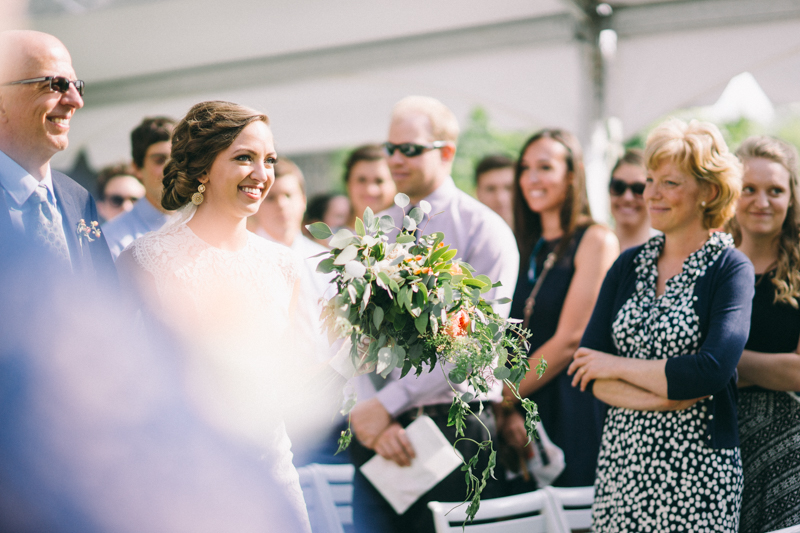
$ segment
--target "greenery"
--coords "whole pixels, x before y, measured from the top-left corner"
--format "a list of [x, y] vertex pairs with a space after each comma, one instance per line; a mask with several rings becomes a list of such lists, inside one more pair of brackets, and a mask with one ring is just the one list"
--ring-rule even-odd
[[475, 191], [474, 171], [479, 161], [484, 157], [491, 154], [503, 154], [514, 160], [518, 159], [520, 149], [531, 133], [514, 131], [506, 132], [497, 130], [491, 126], [489, 116], [485, 109], [479, 106], [471, 112], [468, 123], [462, 129], [453, 166], [452, 175], [458, 187], [463, 190], [471, 193]]
[[[469, 264], [454, 259], [458, 252], [444, 244], [444, 233], [416, 236], [417, 226], [430, 211], [430, 203], [423, 201], [404, 218], [403, 228], [396, 228], [391, 216], [376, 217], [368, 207], [362, 219], [356, 219], [355, 233], [343, 228], [334, 235], [326, 224], [319, 222], [306, 226], [315, 239], [330, 239], [331, 250], [318, 266], [318, 271], [333, 274], [338, 293], [325, 304], [321, 317], [331, 340], [349, 337], [352, 345], [349, 358], [357, 372], [376, 372], [385, 378], [396, 368], [402, 369], [401, 377], [440, 368], [454, 393], [448, 424], [455, 427], [457, 438], [463, 441], [466, 416], [473, 414], [469, 404], [498, 381], [504, 382], [518, 398], [526, 412], [526, 430], [532, 439], [539, 416], [537, 407], [531, 400], [518, 396], [518, 385], [530, 369], [527, 356], [529, 332], [519, 326], [519, 320], [502, 318], [493, 311], [492, 303], [508, 303], [508, 298], [491, 302], [481, 296], [499, 285], [484, 275], [476, 274]], [[489, 465], [481, 472], [476, 472], [477, 455], [464, 461], [463, 468], [467, 482], [468, 518], [472, 518], [478, 510], [481, 492], [494, 472], [495, 454], [492, 441], [474, 443], [490, 453]], [[340, 438], [340, 449], [346, 448], [352, 437], [349, 427]], [[394, 202], [402, 209], [409, 204], [409, 196], [399, 193]], [[540, 359], [535, 370], [540, 377], [546, 369], [546, 362]], [[471, 392], [458, 392], [453, 385], [466, 383]], [[388, 233], [399, 230], [395, 242], [389, 242]], [[345, 415], [356, 402], [348, 397]]]

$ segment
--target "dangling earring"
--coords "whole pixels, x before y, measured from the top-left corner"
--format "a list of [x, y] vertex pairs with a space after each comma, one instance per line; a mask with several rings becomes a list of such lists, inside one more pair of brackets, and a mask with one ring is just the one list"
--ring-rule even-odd
[[199, 206], [204, 201], [204, 197], [202, 193], [204, 193], [206, 189], [205, 185], [201, 183], [198, 187], [197, 192], [192, 195], [191, 200], [194, 205]]

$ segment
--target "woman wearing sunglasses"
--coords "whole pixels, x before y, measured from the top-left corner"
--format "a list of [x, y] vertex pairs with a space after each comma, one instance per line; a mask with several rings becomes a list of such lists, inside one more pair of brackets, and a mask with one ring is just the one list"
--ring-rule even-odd
[[[576, 138], [569, 132], [553, 129], [539, 132], [529, 139], [523, 147], [515, 169], [515, 231], [522, 261], [512, 305], [511, 317], [522, 319], [531, 332], [529, 358], [533, 368], [535, 359], [544, 357], [549, 367], [540, 380], [532, 371], [522, 381], [519, 390], [522, 397], [529, 397], [538, 404], [542, 423], [553, 443], [563, 450], [566, 467], [552, 483], [557, 486], [584, 486], [593, 485], [605, 407], [591, 395], [572, 388], [566, 370], [587, 324], [605, 273], [619, 253], [617, 240], [609, 228], [595, 223], [591, 217], [585, 187], [585, 177], [581, 148]], [[529, 445], [518, 403], [509, 390], [504, 390], [505, 419], [502, 424], [502, 435], [508, 445], [517, 449], [518, 467], [535, 453]], [[521, 483], [511, 491], [534, 489], [533, 485]]]
[[609, 189], [611, 213], [615, 222], [615, 233], [619, 241], [620, 249], [624, 250], [642, 244], [652, 237], [654, 233], [650, 225], [649, 214], [643, 198], [646, 176], [642, 152], [638, 149], [628, 149], [616, 163], [612, 170]]
[[730, 228], [740, 250], [746, 254], [755, 267], [755, 293], [749, 337], [738, 366], [739, 376], [738, 412], [744, 479], [740, 533], [750, 533], [772, 531], [800, 523], [800, 400], [794, 391], [800, 391], [800, 254], [797, 241], [800, 234], [800, 215], [798, 181], [798, 158], [796, 150], [785, 142], [769, 137], [753, 137], [744, 141], [736, 153], [744, 164], [743, 192]]

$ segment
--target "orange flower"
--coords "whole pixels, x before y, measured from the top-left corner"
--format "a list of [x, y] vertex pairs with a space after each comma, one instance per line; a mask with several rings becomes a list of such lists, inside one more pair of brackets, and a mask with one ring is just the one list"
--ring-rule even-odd
[[463, 274], [463, 272], [459, 265], [455, 264], [453, 264], [450, 269], [450, 273], [453, 275], [459, 275]]
[[445, 333], [453, 338], [463, 337], [467, 335], [470, 324], [470, 317], [466, 310], [461, 309], [450, 317], [450, 321], [445, 329]]
[[422, 255], [417, 255], [416, 257], [415, 255], [415, 260], [419, 262], [420, 261], [422, 261], [423, 257]]

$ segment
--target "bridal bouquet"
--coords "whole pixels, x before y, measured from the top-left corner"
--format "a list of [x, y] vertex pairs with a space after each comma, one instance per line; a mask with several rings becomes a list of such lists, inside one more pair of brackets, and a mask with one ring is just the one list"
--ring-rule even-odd
[[[403, 228], [396, 228], [392, 216], [376, 217], [369, 207], [361, 219], [356, 219], [355, 230], [341, 229], [334, 234], [326, 224], [319, 222], [306, 226], [315, 239], [328, 239], [332, 249], [318, 267], [319, 272], [333, 273], [337, 292], [324, 306], [321, 318], [331, 341], [349, 336], [352, 346], [349, 357], [359, 373], [374, 371], [385, 377], [396, 368], [402, 368], [402, 376], [441, 368], [451, 385], [467, 382], [474, 392], [456, 393], [449, 412], [448, 425], [455, 426], [458, 437], [463, 437], [464, 419], [472, 413], [469, 406], [478, 393], [486, 393], [496, 380], [501, 380], [517, 394], [519, 383], [530, 369], [527, 354], [529, 332], [519, 326], [519, 320], [504, 319], [493, 311], [491, 303], [508, 303], [508, 299], [487, 302], [481, 295], [500, 285], [477, 273], [469, 264], [454, 259], [458, 252], [443, 243], [444, 233], [416, 236], [417, 226], [430, 211], [430, 204], [424, 201], [403, 218]], [[493, 472], [496, 455], [490, 440], [477, 445], [490, 451], [489, 465], [479, 479], [473, 472], [478, 460], [478, 454], [464, 463], [471, 501], [468, 514], [471, 518], [478, 509], [480, 493]], [[537, 406], [529, 399], [520, 399], [526, 413], [526, 429], [532, 438], [539, 418]], [[348, 428], [339, 440], [340, 451], [348, 446], [352, 436]], [[394, 199], [400, 209], [408, 205], [409, 198], [400, 192]], [[543, 359], [537, 363], [536, 371], [540, 377], [547, 367]], [[343, 410], [346, 415], [355, 404], [355, 397], [350, 397]], [[397, 229], [399, 233], [392, 243], [388, 235]]]

